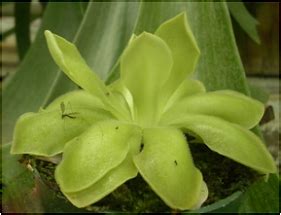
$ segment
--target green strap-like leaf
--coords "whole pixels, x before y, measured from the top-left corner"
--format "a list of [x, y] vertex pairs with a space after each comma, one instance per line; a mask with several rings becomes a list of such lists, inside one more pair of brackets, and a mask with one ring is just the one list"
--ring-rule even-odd
[[107, 174], [108, 172], [122, 163], [126, 157], [128, 153], [130, 141], [135, 140], [135, 138], [140, 136], [140, 129], [135, 126], [114, 121], [103, 121], [105, 122], [100, 122], [94, 125], [81, 135], [68, 143], [64, 150], [62, 162], [58, 166], [55, 173], [55, 177], [62, 191], [67, 193], [80, 191], [91, 186]]
[[212, 150], [216, 152], [232, 159], [235, 161], [252, 168], [263, 173], [272, 173], [276, 172], [276, 167], [272, 157], [260, 139], [256, 135], [249, 131], [235, 124], [226, 121], [216, 117], [203, 115], [187, 115], [179, 119], [174, 122], [175, 125], [183, 128], [193, 132], [202, 138], [203, 142]]
[[202, 176], [199, 170], [194, 166], [190, 151], [184, 135], [180, 130], [172, 128], [151, 128], [143, 130], [143, 145], [142, 150], [134, 159], [135, 164], [143, 178], [160, 197], [164, 202], [172, 208], [181, 209], [183, 210], [192, 208], [201, 200], [200, 191], [202, 183]]
[[130, 146], [130, 150], [126, 158], [120, 165], [115, 168], [111, 170], [103, 177], [98, 181], [89, 187], [83, 190], [76, 192], [68, 193], [64, 193], [69, 200], [77, 207], [84, 207], [94, 203], [98, 201], [124, 183], [128, 180], [135, 177], [139, 173], [133, 162], [132, 156], [138, 153], [140, 145], [141, 139], [141, 135], [137, 135], [134, 139], [131, 139]]
[[93, 73], [84, 60], [75, 46], [75, 45], [69, 42], [63, 38], [50, 32], [51, 31], [45, 31], [45, 35], [46, 37], [49, 50], [53, 58], [56, 63], [60, 68], [70, 79], [81, 87], [94, 95], [98, 96], [102, 101], [106, 101], [106, 94], [109, 93], [104, 84], [97, 76], [95, 73]]
[[240, 59], [238, 50], [235, 41], [229, 13], [226, 2], [213, 2], [209, 1], [207, 2], [187, 2], [186, 5], [187, 15], [195, 37], [201, 52], [201, 57], [196, 68], [197, 73], [196, 74], [199, 80], [203, 82], [207, 90], [208, 91], [212, 90], [231, 89], [250, 95], [246, 81], [244, 69]]
[[257, 43], [260, 44], [260, 39], [257, 30], [258, 21], [251, 15], [245, 6], [243, 2], [238, 2], [240, 1], [236, 2], [227, 2], [227, 5], [231, 14], [235, 19], [241, 27], [248, 35], [249, 37]]
[[31, 1], [25, 1], [27, 2], [23, 2], [14, 5], [15, 28], [17, 47], [18, 55], [21, 60], [23, 59], [30, 46], [31, 42], [30, 33], [30, 28], [31, 12], [30, 8], [31, 4]]
[[187, 20], [186, 13], [181, 13], [181, 14], [169, 20], [164, 23], [156, 30], [155, 34], [165, 41], [169, 47], [172, 53], [173, 61], [173, 66], [168, 81], [165, 85], [164, 89], [168, 89], [171, 94], [185, 78], [189, 75], [194, 72], [196, 64], [200, 54], [200, 52]]
[[163, 40], [156, 36], [148, 33], [143, 33], [132, 41], [122, 56], [121, 61], [121, 78], [126, 87], [129, 89], [133, 97], [136, 110], [136, 120], [141, 124], [147, 126], [153, 124], [157, 115], [157, 95], [166, 80], [168, 79], [172, 65], [172, 58], [170, 50]]
[[173, 120], [176, 113], [180, 118], [180, 116], [193, 113], [198, 114], [202, 114], [216, 116], [228, 121], [239, 124], [246, 128], [251, 128], [255, 126], [260, 120], [263, 114], [264, 110], [264, 105], [258, 101], [237, 92], [228, 90], [222, 90], [206, 93], [198, 94], [193, 96], [189, 96], [180, 101], [173, 106], [163, 116], [162, 120], [166, 121]]
[[110, 119], [113, 117], [110, 113], [95, 106], [97, 100], [90, 94], [84, 91], [75, 91], [60, 97], [51, 104], [46, 110], [42, 110], [38, 113], [27, 113], [21, 116], [16, 125], [14, 136], [12, 149], [11, 152], [15, 154], [30, 154], [46, 156], [52, 156], [56, 154], [61, 153], [66, 142], [79, 135], [86, 129], [94, 123], [101, 120]]

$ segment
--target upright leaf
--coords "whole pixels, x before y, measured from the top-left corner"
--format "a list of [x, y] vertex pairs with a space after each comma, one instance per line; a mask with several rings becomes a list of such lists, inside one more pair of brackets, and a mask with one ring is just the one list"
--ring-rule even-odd
[[31, 11], [30, 10], [31, 3], [32, 2], [29, 1], [25, 2], [14, 3], [15, 23], [15, 31], [16, 35], [17, 49], [19, 57], [22, 61], [31, 43], [30, 34], [30, 19], [31, 19], [30, 15]]
[[61, 70], [74, 82], [79, 86], [89, 92], [98, 97], [103, 101], [107, 100], [106, 95], [108, 92], [103, 82], [97, 77], [96, 73], [91, 71], [91, 70], [82, 57], [79, 52], [75, 45], [71, 43], [63, 38], [46, 30], [45, 33], [46, 38], [49, 50], [54, 60]]
[[[132, 2], [128, 3], [122, 2], [90, 2], [85, 13], [84, 19], [76, 34], [74, 42], [82, 56], [91, 69], [95, 71], [100, 78], [105, 79], [125, 47], [131, 36], [136, 19], [138, 14], [139, 4], [138, 2]], [[51, 102], [55, 98], [70, 89], [65, 79], [60, 78], [54, 85], [54, 87], [50, 89], [50, 94], [45, 102], [47, 103]]]
[[122, 56], [120, 65], [121, 67], [121, 79], [131, 92], [134, 100], [136, 111], [137, 122], [148, 127], [157, 120], [159, 94], [165, 82], [168, 78], [170, 74], [173, 62], [171, 53], [168, 47], [162, 39], [152, 34], [147, 33], [143, 33], [131, 43]]
[[221, 89], [232, 89], [243, 93], [249, 95], [249, 90], [247, 85], [244, 71], [235, 41], [230, 18], [227, 6], [225, 2], [143, 2], [141, 8], [137, 25], [135, 31], [137, 35], [143, 31], [154, 32], [161, 23], [181, 12], [186, 11], [187, 16], [191, 29], [198, 44], [201, 54], [196, 70], [195, 76], [205, 84], [208, 91], [211, 91]]
[[162, 24], [157, 30], [155, 34], [161, 38], [166, 42], [170, 49], [172, 53], [173, 61], [174, 59], [172, 70], [170, 74], [169, 78], [164, 88], [165, 92], [167, 88], [169, 90], [168, 94], [171, 94], [176, 88], [181, 83], [185, 80], [185, 78], [193, 73], [199, 57], [200, 51], [196, 43], [196, 41], [188, 24], [186, 14], [182, 13], [174, 18]]

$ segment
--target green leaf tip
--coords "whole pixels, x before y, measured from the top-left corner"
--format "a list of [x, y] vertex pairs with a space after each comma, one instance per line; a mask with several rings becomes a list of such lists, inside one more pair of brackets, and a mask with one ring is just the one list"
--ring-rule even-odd
[[[44, 31], [45, 39], [46, 37], [48, 47], [52, 55], [53, 53], [54, 57], [53, 58], [57, 64], [59, 65], [59, 62], [62, 61], [63, 61], [63, 55], [56, 41], [56, 39], [54, 35], [51, 31], [47, 30]], [[56, 62], [56, 59], [60, 59], [61, 60], [57, 60]]]
[[177, 78], [182, 81], [185, 77], [193, 72], [197, 63], [198, 59], [200, 55], [200, 50], [195, 39], [195, 38], [187, 21], [187, 16], [185, 12], [184, 12], [165, 22], [156, 30], [155, 34], [164, 40], [172, 51], [174, 61], [172, 76], [175, 73], [181, 77]]

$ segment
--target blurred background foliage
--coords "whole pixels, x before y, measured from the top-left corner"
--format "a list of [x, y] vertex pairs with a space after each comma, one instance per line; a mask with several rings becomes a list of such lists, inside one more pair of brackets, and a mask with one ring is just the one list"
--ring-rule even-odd
[[[266, 143], [279, 165], [279, 103], [279, 3], [275, 2], [269, 3], [264, 2], [252, 3], [235, 2], [221, 3], [188, 3], [158, 2], [112, 3], [92, 2], [60, 3], [30, 1], [23, 3], [1, 3], [1, 112], [2, 144], [2, 171], [1, 190], [3, 202], [1, 211], [8, 212], [80, 212], [84, 211], [74, 207], [64, 200], [57, 198], [53, 192], [43, 183], [35, 169], [28, 170], [29, 163], [22, 164], [18, 163], [19, 157], [9, 155], [9, 145], [4, 143], [10, 142], [14, 124], [18, 116], [27, 111], [35, 111], [41, 106], [45, 105], [58, 95], [75, 88], [73, 84], [59, 72], [49, 56], [42, 33], [44, 28], [50, 29], [72, 41], [76, 44], [90, 66], [95, 69], [102, 78], [112, 80], [118, 76], [118, 59], [132, 32], [139, 33], [144, 30], [153, 32], [160, 23], [183, 10], [187, 11], [190, 23], [200, 47], [202, 54], [197, 70], [197, 77], [204, 82], [209, 90], [229, 88], [251, 95], [266, 104], [267, 109], [260, 126]], [[231, 196], [209, 207], [202, 208], [197, 212], [278, 212], [278, 190], [279, 178], [272, 176], [269, 183], [259, 181], [245, 193], [235, 193]], [[241, 57], [241, 61], [236, 52], [236, 43]], [[234, 72], [223, 71], [227, 68]], [[264, 201], [268, 196], [270, 201]], [[247, 78], [244, 77], [244, 68]]]
[[[279, 2], [273, 2], [268, 3], [264, 2], [246, 2], [245, 5], [247, 9], [257, 22], [257, 34], [253, 37], [259, 39], [252, 39], [247, 32], [244, 31], [236, 20], [232, 18], [232, 20], [235, 36], [239, 50], [247, 75], [256, 76], [279, 77]], [[1, 10], [1, 46], [3, 54], [1, 61], [1, 64], [4, 68], [1, 74], [1, 80], [5, 77], [9, 71], [14, 71], [16, 67], [28, 49], [31, 41], [33, 41], [39, 27], [42, 16], [47, 5], [47, 2], [33, 2], [29, 3], [19, 3], [14, 5], [13, 3], [2, 3]], [[22, 36], [20, 37], [16, 37], [15, 31], [16, 32]], [[259, 40], [258, 44], [255, 40]], [[19, 47], [17, 48], [17, 43]]]

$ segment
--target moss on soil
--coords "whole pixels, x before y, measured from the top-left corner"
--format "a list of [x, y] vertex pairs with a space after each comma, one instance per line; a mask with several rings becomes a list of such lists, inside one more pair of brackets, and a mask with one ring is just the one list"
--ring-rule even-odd
[[[205, 182], [207, 183], [209, 191], [209, 195], [207, 200], [203, 206], [213, 203], [230, 195], [236, 191], [240, 190], [244, 190], [258, 178], [262, 176], [250, 169], [212, 151], [202, 143], [189, 143], [195, 164], [201, 171]], [[118, 211], [127, 212], [174, 212], [174, 210], [169, 208], [150, 188], [142, 178], [138, 175], [137, 177], [127, 182], [110, 194], [98, 202], [86, 208], [88, 210], [94, 212]], [[33, 158], [34, 167], [38, 170], [43, 180], [46, 184], [48, 186], [57, 193], [58, 197], [65, 198], [61, 192], [55, 181], [54, 176], [55, 165], [51, 163]], [[193, 138], [187, 135], [189, 141]]]

